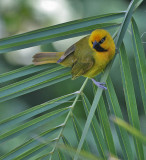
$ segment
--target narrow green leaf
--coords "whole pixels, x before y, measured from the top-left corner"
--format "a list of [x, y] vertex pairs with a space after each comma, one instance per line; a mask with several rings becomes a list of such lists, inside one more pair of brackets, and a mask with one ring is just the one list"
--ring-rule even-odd
[[61, 104], [65, 103], [71, 99], [75, 97], [76, 93], [70, 93], [72, 94], [65, 95], [54, 99], [44, 103], [28, 109], [9, 118], [0, 122], [0, 127], [2, 131], [4, 128], [12, 126], [18, 124], [16, 123], [20, 123], [39, 114], [51, 109]]
[[119, 118], [115, 117], [112, 118], [112, 119], [114, 122], [115, 123], [119, 126], [123, 128], [128, 131], [131, 135], [135, 136], [139, 141], [142, 141], [140, 142], [146, 145], [146, 136], [145, 136], [138, 130], [130, 125], [126, 122]]
[[[53, 145], [53, 143], [57, 140], [55, 139], [47, 141], [46, 142], [39, 145], [35, 147], [24, 153], [19, 156], [16, 157], [12, 160], [27, 160], [32, 157], [38, 154], [44, 150], [48, 148]], [[49, 145], [50, 144], [52, 145]]]
[[19, 68], [20, 69], [12, 70], [12, 71], [1, 74], [0, 75], [0, 83], [6, 82], [10, 80], [16, 79], [17, 78], [22, 77], [26, 75], [27, 75], [40, 71], [47, 69], [53, 68], [54, 66], [54, 64], [48, 64], [50, 65], [46, 64], [48, 65], [43, 65], [37, 66], [31, 65]]
[[[94, 116], [91, 123], [91, 130], [96, 144], [98, 152], [99, 152], [99, 155], [105, 159], [107, 158], [106, 153], [107, 152], [108, 152], [106, 144], [104, 138], [102, 134], [102, 131], [100, 126], [97, 120], [95, 114]], [[87, 117], [89, 112], [89, 111], [91, 107], [91, 105], [88, 99], [85, 94], [82, 94], [82, 100], [84, 107], [86, 115]]]
[[71, 148], [71, 144], [70, 143], [64, 135], [63, 134], [62, 139], [64, 144], [70, 146]]
[[[65, 136], [62, 136], [62, 138], [64, 145], [72, 147], [72, 146]], [[69, 159], [73, 159], [73, 156], [71, 154], [67, 156], [69, 156], [68, 160]]]
[[10, 85], [0, 88], [0, 102], [1, 102], [17, 97], [25, 94], [36, 90], [42, 88], [59, 82], [63, 80], [67, 79], [71, 77], [70, 71], [70, 68], [64, 68], [61, 66], [57, 67], [56, 67], [48, 71], [45, 71], [36, 75], [25, 79]]
[[135, 10], [140, 6], [143, 1], [144, 0], [139, 0], [135, 1], [136, 5], [135, 3]]
[[142, 98], [145, 112], [146, 114], [146, 59], [144, 51], [144, 47], [143, 47], [141, 39], [137, 25], [133, 17], [132, 22], [132, 36], [134, 51], [135, 59], [137, 71], [139, 82]]
[[50, 160], [51, 153], [46, 153], [48, 154], [45, 154], [35, 159], [38, 160]]
[[[121, 118], [122, 120], [123, 118], [123, 117], [121, 109], [118, 101], [117, 96], [115, 92], [114, 87], [110, 78], [110, 76], [107, 81], [107, 84], [108, 92], [106, 92], [106, 96], [108, 101], [108, 105], [109, 103], [111, 113], [117, 117]], [[123, 129], [116, 126], [116, 130], [119, 138], [120, 143], [122, 148], [123, 154], [124, 159], [130, 160], [134, 159], [134, 157], [132, 151], [130, 142], [127, 132]]]
[[[79, 159], [82, 160], [104, 160], [101, 158], [99, 158], [89, 152], [82, 150], [81, 151], [79, 154]], [[70, 154], [75, 155], [76, 151], [76, 149], [69, 146], [61, 145], [61, 144], [56, 147], [58, 148], [67, 154]]]
[[[82, 129], [77, 119], [73, 113], [71, 117], [72, 117], [72, 120], [74, 128], [78, 142], [79, 142], [82, 134]], [[83, 145], [83, 150], [88, 151], [90, 151], [87, 141], [85, 141]]]
[[92, 121], [92, 119], [94, 115], [97, 105], [100, 99], [100, 95], [101, 95], [103, 90], [100, 88], [99, 87], [95, 95], [91, 108], [87, 118], [87, 120], [84, 128], [82, 134], [78, 147], [77, 153], [74, 159], [74, 160], [78, 160], [77, 159], [81, 150], [83, 144], [85, 140], [86, 136], [88, 132], [88, 130]]
[[[78, 155], [81, 149], [87, 134], [93, 117], [97, 107], [97, 105], [99, 101], [102, 94], [102, 92], [103, 90], [99, 88], [96, 93], [94, 98], [93, 103], [88, 116], [85, 126], [83, 130], [83, 132], [80, 142], [78, 146], [77, 153], [74, 160], [77, 160], [78, 159]], [[133, 11], [134, 11], [135, 2], [135, 0], [133, 4], [132, 2], [131, 6], [130, 4], [127, 10], [126, 14], [124, 18], [124, 20], [118, 33], [117, 40], [116, 38], [116, 43], [115, 43], [118, 50], [121, 44], [126, 31], [129, 23], [131, 19]], [[107, 79], [111, 68], [113, 63], [113, 62], [114, 61], [110, 62], [106, 68], [104, 73], [101, 78], [101, 82], [106, 82]], [[123, 28], [125, 29], [122, 29]]]
[[[125, 16], [123, 20], [123, 22], [120, 27], [120, 29], [117, 35], [116, 40], [116, 46], [119, 50], [119, 48], [122, 42], [126, 31], [128, 27], [130, 21], [132, 17], [132, 15], [137, 4], [137, 0], [132, 0], [128, 7], [127, 12], [126, 10]], [[142, 1], [141, 2], [142, 4]], [[139, 4], [140, 6], [140, 3]]]
[[38, 145], [43, 142], [47, 140], [45, 139], [49, 139], [47, 138], [49, 137], [53, 134], [57, 132], [62, 126], [61, 124], [60, 126], [58, 126], [54, 128], [48, 130], [44, 132], [39, 135], [34, 137], [35, 138], [32, 138], [18, 147], [4, 155], [0, 157], [0, 159], [7, 160], [13, 159], [14, 158], [20, 155], [28, 150], [33, 148], [37, 145]]
[[103, 15], [95, 16], [78, 20], [73, 21], [57, 25], [29, 32], [22, 34], [17, 35], [10, 37], [1, 39], [0, 42], [0, 53], [2, 53], [20, 49], [29, 47], [42, 44], [45, 43], [49, 43], [54, 42], [54, 41], [81, 35], [87, 34], [91, 32], [91, 30], [98, 28], [102, 28], [110, 26], [113, 26], [112, 22], [110, 25], [100, 23], [107, 23], [107, 21], [110, 21], [114, 19], [121, 18], [123, 15], [124, 17], [124, 12], [120, 12], [118, 13], [111, 13]]
[[116, 152], [113, 139], [110, 127], [110, 125], [107, 113], [105, 106], [104, 100], [103, 97], [101, 97], [99, 102], [97, 110], [101, 123], [103, 130], [103, 131], [106, 141], [108, 148], [111, 154], [116, 156]]
[[119, 23], [104, 23], [102, 24], [90, 25], [89, 27], [85, 27], [64, 32], [63, 33], [59, 33], [52, 35], [46, 36], [46, 35], [42, 37], [33, 39], [30, 39], [26, 41], [20, 41], [15, 43], [11, 43], [1, 46], [0, 47], [0, 53], [8, 52], [21, 49], [34, 46], [37, 45], [43, 44], [45, 43], [49, 43], [60, 40], [70, 38], [79, 36], [91, 33], [91, 31], [92, 31], [99, 28], [109, 29], [115, 27], [117, 27], [121, 24]]
[[65, 160], [64, 154], [62, 153], [60, 149], [57, 150], [57, 151], [59, 159], [57, 160]]
[[[39, 81], [38, 78], [42, 77], [47, 74], [49, 75], [49, 74], [62, 69], [65, 67], [60, 66], [58, 67], [56, 67], [52, 69], [41, 73], [28, 78], [18, 82], [11, 84], [7, 86], [5, 86], [1, 88], [0, 89], [1, 92], [0, 97], [3, 97], [7, 95], [8, 93], [8, 95], [13, 93], [13, 92], [17, 92], [18, 91], [13, 88], [22, 85], [24, 86], [25, 83], [27, 83], [27, 85], [26, 87], [29, 87], [33, 84], [41, 83], [44, 79], [43, 78], [40, 80]], [[32, 84], [28, 84], [28, 82], [33, 81], [31, 80], [35, 80], [36, 78], [37, 80], [36, 82], [34, 81], [35, 83], [32, 82]], [[12, 89], [10, 93], [9, 89], [10, 89], [12, 88], [12, 86], [14, 91], [12, 92]], [[19, 89], [23, 90], [23, 88], [21, 88]]]
[[0, 136], [0, 143], [1, 143], [10, 139], [19, 135], [23, 133], [26, 133], [44, 124], [49, 122], [51, 120], [64, 114], [71, 109], [68, 106], [67, 108], [59, 109], [43, 115], [30, 121], [23, 124], [5, 133], [1, 135]]
[[[122, 76], [122, 80], [124, 87], [124, 92], [127, 106], [128, 114], [131, 123], [136, 129], [140, 130], [140, 125], [138, 113], [135, 94], [132, 78], [129, 63], [125, 48], [123, 42], [120, 48], [121, 70]], [[144, 160], [143, 147], [141, 143], [136, 139], [135, 140], [135, 145], [137, 153], [137, 155], [138, 159], [143, 160]]]

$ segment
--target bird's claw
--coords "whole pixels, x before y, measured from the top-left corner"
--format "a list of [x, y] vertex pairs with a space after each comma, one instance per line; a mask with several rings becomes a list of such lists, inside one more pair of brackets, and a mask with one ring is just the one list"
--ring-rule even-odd
[[107, 87], [103, 86], [107, 83], [103, 82], [98, 82], [93, 79], [92, 78], [93, 83], [100, 88], [107, 90]]

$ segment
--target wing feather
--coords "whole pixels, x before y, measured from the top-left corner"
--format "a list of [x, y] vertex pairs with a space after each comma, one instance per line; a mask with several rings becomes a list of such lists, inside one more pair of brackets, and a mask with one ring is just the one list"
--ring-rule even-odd
[[72, 79], [76, 79], [78, 77], [83, 75], [91, 69], [94, 64], [94, 62], [92, 59], [90, 62], [86, 63], [77, 62], [73, 65], [71, 73], [72, 73]]
[[61, 63], [64, 59], [75, 51], [75, 44], [71, 46], [64, 52], [64, 53], [61, 57], [57, 62], [57, 63]]

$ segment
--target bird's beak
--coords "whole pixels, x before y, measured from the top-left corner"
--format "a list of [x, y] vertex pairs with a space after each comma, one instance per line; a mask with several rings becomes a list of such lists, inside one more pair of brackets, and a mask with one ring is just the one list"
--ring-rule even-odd
[[98, 44], [96, 40], [93, 42], [93, 48], [95, 49], [97, 45]]

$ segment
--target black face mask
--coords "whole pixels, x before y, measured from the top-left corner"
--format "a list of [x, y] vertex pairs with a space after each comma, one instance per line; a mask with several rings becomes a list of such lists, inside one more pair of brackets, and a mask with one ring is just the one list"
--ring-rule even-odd
[[106, 37], [104, 37], [98, 42], [95, 40], [96, 41], [92, 42], [93, 44], [93, 48], [97, 50], [96, 51], [100, 52], [104, 52], [107, 51], [107, 50], [101, 47], [100, 44], [101, 44], [105, 41]]

